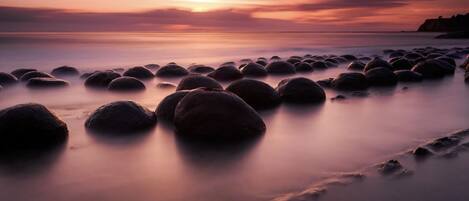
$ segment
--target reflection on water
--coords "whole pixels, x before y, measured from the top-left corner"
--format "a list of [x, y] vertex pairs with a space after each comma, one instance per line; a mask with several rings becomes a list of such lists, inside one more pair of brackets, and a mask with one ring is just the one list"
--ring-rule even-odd
[[[463, 81], [463, 73], [459, 68], [455, 75], [444, 79], [413, 84], [400, 84], [394, 88], [369, 88], [370, 97], [352, 97], [347, 93], [343, 93], [349, 98], [339, 101], [328, 100], [341, 92], [326, 90], [328, 99], [324, 104], [300, 106], [285, 104], [276, 109], [259, 112], [267, 125], [266, 134], [257, 139], [239, 144], [220, 144], [210, 145], [188, 142], [176, 137], [170, 124], [159, 121], [153, 131], [128, 138], [98, 135], [87, 132], [84, 123], [89, 114], [101, 105], [118, 100], [132, 100], [154, 110], [160, 101], [175, 90], [174, 88], [157, 88], [156, 84], [165, 81], [178, 83], [180, 79], [156, 79], [145, 82], [147, 88], [144, 92], [135, 94], [121, 94], [84, 89], [82, 80], [71, 79], [71, 86], [65, 89], [40, 91], [29, 90], [21, 85], [6, 89], [0, 93], [0, 108], [26, 102], [38, 102], [47, 106], [67, 123], [70, 131], [70, 137], [64, 149], [31, 159], [0, 160], [0, 200], [151, 200], [175, 201], [180, 200], [268, 200], [280, 194], [302, 189], [320, 178], [337, 172], [352, 171], [386, 159], [390, 155], [452, 130], [467, 127], [469, 88]], [[292, 35], [268, 35], [251, 39], [247, 36], [213, 35], [200, 36], [188, 34], [186, 39], [177, 38], [176, 43], [169, 42], [158, 45], [162, 35], [127, 36], [131, 42], [76, 43], [50, 42], [50, 36], [70, 38], [75, 34], [61, 36], [49, 35], [45, 41], [27, 43], [21, 42], [0, 43], [1, 56], [6, 55], [9, 60], [0, 59], [0, 67], [2, 71], [17, 65], [37, 66], [46, 69], [56, 65], [75, 64], [79, 66], [108, 68], [107, 64], [132, 65], [167, 61], [176, 58], [168, 56], [175, 50], [191, 62], [216, 62], [226, 61], [221, 55], [229, 56], [230, 60], [250, 55], [249, 57], [313, 53], [300, 51], [292, 52], [288, 47], [324, 48], [334, 52], [341, 42], [349, 40], [352, 46], [364, 40], [362, 35], [333, 35], [326, 41], [316, 42], [318, 36]], [[404, 38], [386, 34], [374, 34], [369, 47], [343, 48], [339, 51], [359, 52], [366, 55], [381, 53], [372, 49], [390, 43], [412, 45], [438, 43], [450, 46], [454, 41], [429, 41], [427, 35], [408, 35]], [[315, 80], [333, 77], [346, 70], [343, 65], [336, 68], [296, 76], [304, 76]], [[275, 87], [285, 76], [269, 76], [261, 80]], [[82, 36], [91, 37], [98, 41], [107, 39], [106, 35], [91, 35]], [[118, 34], [108, 39], [120, 41], [123, 36]], [[10, 47], [19, 48], [15, 55], [9, 51]], [[276, 51], [283, 47], [287, 50], [276, 52], [262, 52], [266, 50]], [[307, 45], [324, 42], [324, 46]], [[134, 37], [145, 42], [135, 43]], [[148, 44], [147, 40], [157, 40]], [[42, 45], [42, 53], [37, 54]], [[403, 90], [404, 85], [410, 89]]]

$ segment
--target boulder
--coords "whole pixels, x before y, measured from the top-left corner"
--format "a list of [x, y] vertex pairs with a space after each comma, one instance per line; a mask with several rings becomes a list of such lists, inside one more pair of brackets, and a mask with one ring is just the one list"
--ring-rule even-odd
[[347, 67], [348, 70], [354, 70], [363, 71], [365, 67], [365, 64], [362, 62], [358, 60], [351, 62]]
[[8, 73], [0, 72], [0, 85], [5, 86], [7, 86], [15, 84], [19, 81], [18, 80], [15, 76]]
[[265, 60], [257, 60], [255, 63], [259, 64], [263, 66], [265, 66], [269, 63]]
[[294, 65], [297, 63], [301, 62], [302, 60], [299, 58], [290, 58], [285, 61], [287, 62]]
[[391, 63], [392, 69], [395, 70], [410, 70], [413, 66], [413, 62], [409, 61], [410, 60], [403, 58], [401, 58], [396, 60], [392, 62]]
[[366, 90], [369, 86], [368, 80], [366, 78], [362, 73], [340, 73], [339, 76], [332, 81], [332, 87], [337, 90], [352, 91], [362, 90]]
[[148, 64], [144, 66], [144, 67], [148, 69], [155, 70], [161, 67], [159, 66], [161, 65], [155, 64]]
[[215, 71], [215, 69], [209, 66], [203, 65], [193, 65], [189, 67], [188, 70], [193, 73], [198, 73], [202, 74], [209, 73]]
[[117, 101], [102, 106], [92, 113], [85, 123], [85, 127], [93, 131], [105, 133], [122, 134], [133, 133], [146, 130], [152, 128], [156, 123], [156, 117], [154, 113], [132, 101]]
[[314, 69], [312, 65], [308, 63], [304, 62], [300, 62], [295, 64], [295, 71], [298, 72], [310, 72], [314, 71]]
[[86, 87], [91, 88], [107, 88], [110, 82], [115, 79], [121, 77], [121, 75], [112, 71], [101, 71], [103, 72], [98, 72], [94, 73], [87, 78], [84, 83]]
[[319, 70], [323, 69], [327, 69], [328, 67], [328, 66], [325, 62], [321, 61], [317, 61], [311, 64], [314, 69], [321, 69]]
[[323, 89], [315, 82], [309, 79], [301, 77], [297, 77], [299, 78], [294, 78], [282, 80], [278, 85], [276, 89], [283, 101], [290, 103], [317, 103], [324, 102], [326, 98], [326, 95]]
[[351, 61], [358, 60], [356, 59], [358, 58], [353, 55], [342, 55], [341, 57], [347, 60], [347, 61]]
[[397, 70], [399, 71], [394, 71], [394, 72], [396, 75], [398, 81], [401, 82], [420, 82], [423, 80], [423, 76], [419, 73], [413, 71], [407, 70]]
[[281, 99], [277, 91], [269, 85], [263, 82], [251, 79], [245, 79], [239, 80], [234, 82], [227, 87], [226, 90], [231, 92], [235, 94], [245, 101], [248, 104], [255, 109], [267, 109], [272, 108], [277, 106], [281, 103]]
[[251, 77], [264, 77], [268, 74], [266, 69], [260, 64], [251, 62], [251, 63], [246, 64], [245, 66], [241, 68], [241, 72], [244, 76]]
[[271, 74], [294, 74], [295, 72], [295, 67], [290, 63], [283, 61], [273, 61], [267, 65], [266, 68], [267, 72]]
[[328, 88], [332, 87], [332, 80], [333, 82], [334, 78], [328, 78], [326, 79], [318, 80], [317, 82], [321, 87]]
[[383, 67], [377, 67], [379, 68], [374, 68], [370, 70], [366, 71], [365, 76], [369, 84], [373, 86], [392, 86], [397, 84], [397, 78], [393, 71], [387, 68]]
[[223, 89], [223, 87], [214, 79], [213, 78], [200, 75], [191, 75], [182, 79], [177, 87], [176, 91], [183, 90], [190, 90], [195, 89], [201, 87], [216, 89]]
[[108, 89], [112, 91], [141, 91], [146, 89], [145, 84], [136, 78], [132, 77], [124, 76], [123, 77], [119, 77], [111, 81], [108, 86]]
[[56, 77], [63, 77], [74, 76], [78, 76], [80, 74], [77, 68], [68, 66], [60, 66], [62, 67], [58, 67], [52, 70], [51, 75], [55, 76]]
[[425, 60], [416, 64], [412, 69], [412, 71], [419, 73], [422, 75], [424, 79], [432, 79], [441, 78], [445, 76], [446, 75], [446, 71], [444, 67], [440, 63], [433, 59], [428, 59], [430, 60]]
[[189, 71], [183, 67], [173, 63], [171, 63], [167, 65], [162, 67], [156, 72], [156, 76], [159, 77], [178, 77], [185, 76], [189, 74]]
[[153, 73], [148, 69], [144, 67], [140, 66], [135, 66], [137, 67], [133, 67], [124, 72], [123, 76], [132, 77], [139, 79], [150, 79], [154, 77]]
[[66, 81], [61, 79], [51, 78], [32, 78], [31, 80], [30, 78], [26, 84], [26, 86], [29, 88], [39, 89], [46, 88], [56, 88], [65, 87], [70, 85], [69, 82]]
[[27, 73], [29, 72], [36, 71], [37, 71], [36, 69], [24, 68], [20, 68], [18, 69], [17, 69], [11, 72], [11, 74], [15, 76], [18, 79], [22, 78], [20, 77]]
[[36, 78], [53, 78], [53, 76], [47, 73], [36, 71], [32, 71], [27, 73], [26, 73], [22, 76], [20, 78], [21, 81], [24, 82], [28, 81], [29, 79]]
[[158, 88], [173, 88], [177, 87], [176, 84], [169, 82], [161, 82], [156, 85]]
[[176, 107], [180, 100], [186, 96], [190, 91], [188, 90], [180, 90], [182, 91], [177, 91], [165, 97], [159, 104], [156, 109], [155, 113], [158, 119], [161, 119], [173, 122]]
[[215, 140], [239, 140], [259, 136], [265, 132], [266, 127], [263, 121], [256, 111], [247, 104], [240, 98], [232, 93], [220, 90], [203, 89], [201, 88], [189, 92], [177, 105], [175, 112], [174, 122], [177, 134], [182, 137], [188, 138], [199, 139], [206, 141]]
[[207, 75], [219, 81], [230, 81], [239, 79], [243, 78], [243, 75], [239, 69], [234, 66], [229, 65], [225, 65], [220, 67], [213, 72]]
[[67, 125], [44, 106], [39, 104], [30, 103], [28, 104], [22, 104], [7, 108], [0, 111], [0, 149], [8, 150], [15, 149], [40, 148], [59, 144], [65, 142], [68, 136], [68, 132]]
[[366, 72], [372, 69], [381, 67], [388, 68], [390, 70], [394, 69], [393, 68], [388, 62], [378, 57], [375, 57], [375, 58], [367, 63], [364, 69], [365, 73]]

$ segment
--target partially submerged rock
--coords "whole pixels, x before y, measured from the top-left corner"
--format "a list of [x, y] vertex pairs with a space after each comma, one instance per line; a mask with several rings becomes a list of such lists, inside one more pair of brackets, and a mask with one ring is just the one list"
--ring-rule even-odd
[[46, 88], [57, 88], [69, 86], [70, 84], [69, 82], [61, 79], [51, 78], [31, 78], [33, 79], [29, 79], [26, 85], [29, 88], [37, 89]]
[[0, 149], [7, 150], [14, 149], [37, 148], [60, 144], [66, 140], [68, 136], [68, 132], [67, 125], [45, 107], [39, 104], [29, 103], [31, 104], [22, 104], [7, 108], [0, 111]]
[[426, 158], [432, 155], [434, 155], [432, 154], [434, 153], [429, 150], [423, 147], [419, 147], [412, 152], [412, 153], [415, 157], [419, 159]]
[[225, 65], [220, 67], [213, 72], [207, 75], [219, 81], [231, 81], [243, 78], [243, 75], [239, 69], [234, 66], [229, 65]]
[[126, 92], [131, 91], [141, 91], [146, 89], [145, 84], [136, 78], [132, 77], [124, 76], [115, 79], [110, 82], [108, 86], [108, 89], [112, 91], [122, 91]]
[[290, 103], [320, 103], [325, 101], [326, 95], [323, 89], [315, 82], [309, 79], [301, 77], [297, 77], [299, 78], [294, 78], [282, 80], [278, 85], [276, 89], [281, 97], [283, 101]]
[[21, 76], [20, 80], [23, 82], [25, 82], [29, 80], [29, 79], [36, 78], [53, 78], [53, 76], [47, 73], [36, 71], [33, 71], [26, 73], [22, 76]]
[[326, 79], [318, 80], [317, 82], [321, 87], [328, 88], [332, 87], [332, 83], [334, 79], [335, 78], [328, 78]]
[[177, 87], [176, 84], [169, 82], [161, 82], [156, 85], [158, 88], [173, 88]]
[[269, 85], [263, 82], [255, 80], [249, 79], [245, 79], [234, 82], [227, 87], [226, 90], [231, 92], [235, 94], [245, 101], [248, 104], [255, 109], [267, 109], [272, 108], [277, 106], [281, 103], [281, 99], [277, 91]]
[[412, 69], [412, 71], [420, 73], [425, 79], [430, 79], [441, 78], [445, 76], [447, 72], [446, 71], [444, 67], [440, 63], [435, 60], [431, 59], [417, 63]]
[[403, 58], [401, 58], [395, 61], [391, 62], [391, 64], [393, 68], [393, 70], [410, 70], [413, 66], [413, 62], [409, 61], [410, 60]]
[[165, 97], [159, 104], [156, 109], [155, 113], [158, 119], [161, 119], [166, 120], [172, 122], [174, 118], [175, 110], [177, 105], [183, 97], [184, 98], [190, 91], [188, 90], [180, 90], [182, 91], [177, 91]]
[[321, 61], [318, 61], [314, 62], [311, 64], [313, 68], [313, 69], [324, 70], [322, 69], [327, 69], [328, 67], [328, 66], [325, 62]]
[[213, 90], [200, 88], [189, 92], [177, 105], [175, 112], [174, 124], [176, 128], [176, 132], [179, 136], [208, 141], [213, 140], [234, 140], [254, 137], [263, 134], [266, 129], [264, 122], [254, 109], [247, 104], [240, 98], [232, 93], [220, 90]]
[[331, 85], [334, 89], [347, 91], [366, 90], [369, 86], [368, 80], [366, 78], [362, 73], [340, 73], [339, 76], [332, 81]]
[[268, 75], [267, 71], [264, 67], [263, 65], [256, 63], [251, 63], [253, 62], [246, 64], [245, 66], [241, 68], [241, 71], [244, 76], [251, 77], [264, 77]]
[[176, 91], [183, 90], [190, 90], [202, 87], [214, 89], [223, 89], [223, 87], [214, 79], [213, 78], [200, 75], [192, 75], [186, 77], [182, 79], [177, 87]]
[[144, 67], [140, 66], [135, 66], [137, 67], [133, 67], [124, 72], [123, 76], [132, 77], [139, 79], [150, 79], [154, 77], [153, 73], [148, 69]]
[[294, 74], [295, 72], [295, 68], [292, 64], [285, 61], [274, 61], [270, 63], [266, 66], [266, 68], [267, 72], [271, 74], [280, 74], [278, 75], [285, 74]]
[[356, 61], [354, 61], [350, 63], [347, 67], [348, 70], [357, 70], [361, 71], [364, 70], [365, 66], [366, 65], [362, 62], [358, 60]]
[[393, 86], [397, 84], [397, 78], [393, 71], [387, 68], [381, 67], [379, 67], [366, 71], [365, 76], [369, 84], [373, 86]]
[[22, 78], [20, 77], [27, 73], [29, 72], [36, 71], [37, 71], [36, 69], [28, 68], [21, 68], [14, 70], [10, 73], [13, 75], [18, 79]]
[[60, 66], [62, 67], [58, 67], [52, 70], [51, 75], [55, 76], [56, 77], [63, 77], [74, 76], [78, 76], [80, 73], [78, 69], [74, 67], [66, 66]]
[[15, 76], [8, 73], [0, 72], [0, 85], [5, 86], [9, 86], [17, 83], [18, 81], [18, 80]]
[[121, 77], [121, 75], [112, 71], [104, 71], [102, 72], [98, 72], [94, 73], [87, 78], [84, 83], [86, 87], [91, 88], [107, 88], [110, 82], [117, 78]]
[[378, 57], [375, 57], [375, 58], [367, 63], [364, 69], [364, 72], [366, 72], [375, 68], [383, 67], [391, 70], [394, 68], [388, 62]]
[[397, 172], [402, 170], [403, 168], [399, 161], [395, 160], [390, 160], [388, 161], [383, 163], [379, 165], [378, 166], [378, 171], [382, 174], [386, 175], [393, 174]]
[[314, 69], [312, 65], [306, 62], [300, 62], [295, 64], [295, 68], [296, 72], [310, 72], [314, 71]]
[[159, 77], [180, 77], [185, 76], [189, 74], [189, 71], [183, 67], [178, 65], [174, 63], [171, 63], [167, 65], [162, 67], [156, 72], [156, 76]]
[[159, 66], [161, 65], [155, 64], [148, 64], [144, 66], [144, 67], [148, 69], [155, 70], [161, 67]]
[[152, 128], [156, 123], [156, 117], [154, 113], [140, 105], [134, 102], [130, 101], [118, 101], [116, 102], [110, 103], [102, 106], [92, 113], [85, 123], [85, 127], [93, 131], [94, 131], [112, 134], [122, 134], [133, 133], [146, 130]]
[[428, 144], [428, 146], [432, 149], [436, 151], [440, 151], [441, 150], [450, 148], [457, 145], [460, 141], [460, 139], [456, 137], [441, 137], [443, 138], [439, 138]]
[[208, 73], [215, 71], [216, 70], [212, 67], [204, 65], [200, 65], [196, 64], [198, 65], [193, 65], [188, 68], [188, 69], [190, 72], [203, 74]]
[[423, 80], [423, 76], [419, 73], [413, 71], [407, 70], [399, 70], [394, 72], [396, 75], [398, 81], [401, 82], [420, 82]]

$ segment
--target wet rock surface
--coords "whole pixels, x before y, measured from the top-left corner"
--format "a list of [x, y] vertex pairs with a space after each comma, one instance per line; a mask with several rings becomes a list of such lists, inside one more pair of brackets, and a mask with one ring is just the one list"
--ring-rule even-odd
[[191, 75], [182, 79], [178, 85], [176, 89], [177, 91], [182, 90], [190, 90], [202, 87], [214, 89], [223, 89], [223, 87], [214, 79], [213, 78], [199, 75]]
[[189, 74], [189, 71], [183, 67], [178, 65], [174, 63], [171, 63], [167, 65], [162, 67], [156, 72], [156, 76], [159, 77], [180, 77], [185, 76]]
[[332, 81], [331, 85], [334, 89], [347, 91], [366, 90], [369, 86], [368, 80], [366, 78], [362, 73], [340, 73], [338, 77], [333, 80]]
[[125, 91], [123, 92], [130, 91], [141, 91], [146, 89], [145, 84], [136, 78], [132, 77], [123, 76], [115, 79], [110, 82], [108, 86], [108, 89], [112, 91]]
[[264, 77], [268, 75], [267, 71], [264, 67], [263, 65], [256, 63], [249, 63], [242, 67], [241, 70], [242, 74], [247, 77]]
[[239, 69], [234, 66], [230, 65], [226, 65], [220, 67], [213, 72], [207, 75], [219, 81], [231, 81], [243, 78], [243, 75]]
[[63, 77], [74, 76], [78, 76], [80, 73], [78, 69], [74, 67], [68, 66], [60, 66], [62, 67], [58, 67], [52, 70], [51, 75], [55, 76], [56, 77]]
[[183, 97], [184, 98], [190, 91], [188, 90], [180, 90], [182, 91], [177, 91], [165, 97], [159, 104], [156, 109], [155, 113], [158, 119], [160, 119], [172, 122], [174, 118], [175, 110], [177, 105]]
[[70, 84], [69, 82], [61, 79], [51, 78], [32, 78], [31, 80], [30, 78], [26, 84], [26, 86], [29, 88], [37, 89], [44, 88], [59, 88], [69, 86]]
[[10, 73], [13, 75], [18, 79], [22, 78], [20, 77], [27, 73], [29, 72], [36, 71], [37, 71], [36, 69], [28, 68], [21, 68], [14, 70]]
[[121, 77], [121, 75], [112, 71], [105, 71], [101, 72], [98, 72], [94, 73], [87, 78], [84, 83], [86, 87], [91, 88], [107, 88], [110, 82], [111, 82], [115, 79]]
[[282, 80], [278, 85], [276, 89], [281, 97], [283, 101], [290, 103], [320, 103], [325, 101], [326, 95], [323, 89], [315, 82], [306, 78], [301, 77], [297, 78], [294, 78]]
[[292, 64], [285, 61], [273, 61], [266, 66], [266, 69], [269, 74], [277, 74], [281, 75], [290, 74], [294, 74], [295, 72], [295, 68]]
[[245, 79], [234, 82], [227, 87], [226, 90], [231, 92], [237, 95], [253, 108], [258, 110], [263, 109], [267, 109], [272, 108], [278, 106], [281, 102], [280, 96], [274, 88], [267, 84], [263, 82], [255, 80], [249, 79]]
[[154, 77], [153, 73], [148, 69], [144, 67], [140, 66], [135, 66], [137, 67], [133, 67], [124, 72], [123, 76], [132, 77], [139, 79], [150, 79]]

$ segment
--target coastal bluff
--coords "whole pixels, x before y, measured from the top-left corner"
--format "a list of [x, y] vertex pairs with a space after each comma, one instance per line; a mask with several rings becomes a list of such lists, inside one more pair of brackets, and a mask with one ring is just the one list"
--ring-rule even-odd
[[441, 16], [436, 19], [427, 19], [418, 29], [419, 32], [456, 32], [469, 31], [469, 13], [465, 14], [461, 14], [451, 16], [453, 17], [448, 18], [444, 18]]

